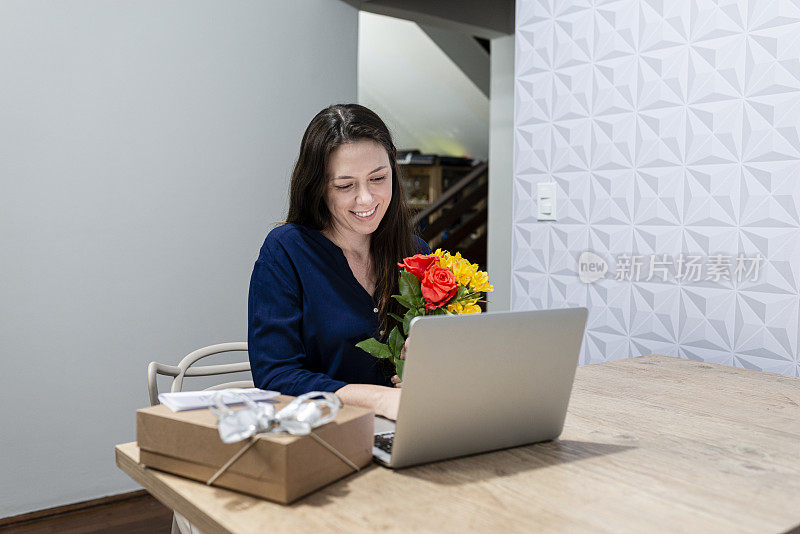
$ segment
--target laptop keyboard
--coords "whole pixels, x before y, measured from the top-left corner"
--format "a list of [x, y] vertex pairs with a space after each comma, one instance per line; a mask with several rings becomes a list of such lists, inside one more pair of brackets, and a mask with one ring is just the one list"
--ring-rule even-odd
[[390, 455], [391, 453], [393, 443], [394, 435], [395, 433], [392, 432], [388, 433], [378, 434], [374, 436], [374, 446]]

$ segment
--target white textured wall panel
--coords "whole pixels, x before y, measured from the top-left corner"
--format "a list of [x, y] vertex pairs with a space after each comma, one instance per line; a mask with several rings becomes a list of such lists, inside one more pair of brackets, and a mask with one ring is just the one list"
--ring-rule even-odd
[[[604, 2], [517, 0], [514, 200], [512, 258], [512, 308], [517, 310], [582, 305], [591, 309], [581, 362], [590, 363], [654, 352], [798, 376], [800, 247], [800, 6], [790, 1], [627, 0]], [[558, 221], [545, 223], [536, 220], [536, 183], [557, 182]], [[586, 284], [578, 278], [578, 259], [583, 251], [592, 251], [608, 262], [608, 273], [600, 280]], [[679, 257], [701, 256], [702, 276], [698, 281], [677, 278]], [[642, 276], [617, 280], [622, 256], [641, 256]], [[758, 275], [735, 272], [736, 257], [751, 258], [761, 256]], [[715, 254], [730, 261], [729, 279], [712, 277]], [[647, 280], [651, 261], [667, 259], [667, 272]]]

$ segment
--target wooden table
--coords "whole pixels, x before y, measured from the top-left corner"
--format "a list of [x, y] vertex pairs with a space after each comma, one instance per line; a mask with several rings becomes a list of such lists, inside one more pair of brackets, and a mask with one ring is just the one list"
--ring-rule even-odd
[[117, 465], [168, 507], [179, 511], [206, 533], [221, 532], [494, 532], [784, 532], [800, 525], [800, 379], [767, 373], [662, 356], [648, 356], [579, 367], [564, 430], [559, 440], [396, 471], [374, 465], [286, 507], [141, 467], [135, 442], [116, 447]]

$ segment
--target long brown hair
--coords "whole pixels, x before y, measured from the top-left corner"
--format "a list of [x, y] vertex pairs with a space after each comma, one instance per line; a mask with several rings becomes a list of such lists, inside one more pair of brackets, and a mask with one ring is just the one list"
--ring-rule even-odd
[[286, 222], [299, 224], [319, 230], [326, 229], [331, 222], [331, 214], [325, 201], [327, 182], [326, 172], [330, 154], [337, 146], [362, 140], [372, 140], [383, 146], [389, 157], [392, 180], [392, 195], [384, 217], [370, 239], [370, 250], [376, 277], [375, 293], [383, 339], [389, 335], [389, 312], [401, 315], [406, 311], [390, 296], [398, 292], [399, 269], [396, 263], [404, 258], [419, 252], [412, 236], [412, 225], [398, 173], [397, 152], [388, 129], [379, 116], [366, 107], [356, 104], [336, 104], [323, 109], [312, 119], [303, 136], [299, 155], [292, 174], [290, 189], [290, 204]]

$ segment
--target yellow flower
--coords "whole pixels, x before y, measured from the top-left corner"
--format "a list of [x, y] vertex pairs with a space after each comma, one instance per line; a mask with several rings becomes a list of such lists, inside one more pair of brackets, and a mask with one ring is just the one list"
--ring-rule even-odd
[[483, 271], [477, 271], [472, 277], [470, 284], [470, 288], [472, 291], [483, 292], [489, 292], [493, 291], [493, 285], [488, 283], [488, 276], [487, 272]]
[[439, 248], [432, 254], [439, 257], [438, 265], [453, 272], [459, 285], [467, 287], [473, 292], [489, 292], [493, 291], [493, 285], [488, 283], [488, 274], [484, 271], [478, 271], [479, 266], [470, 262], [461, 256], [459, 251], [454, 255], [447, 251]]
[[437, 249], [434, 255], [438, 256], [439, 258], [438, 264], [442, 267], [450, 269], [452, 262], [452, 257], [449, 252], [445, 251], [441, 249]]
[[477, 299], [471, 299], [463, 303], [458, 301], [453, 302], [447, 306], [447, 311], [454, 314], [459, 314], [480, 313], [481, 309], [479, 305], [475, 304]]
[[479, 267], [462, 258], [458, 261], [454, 261], [451, 267], [451, 269], [455, 276], [458, 284], [465, 286], [469, 286], [473, 277]]
[[464, 308], [460, 302], [456, 301], [452, 302], [454, 303], [449, 304], [446, 308], [448, 312], [455, 314], [459, 314], [463, 313]]

